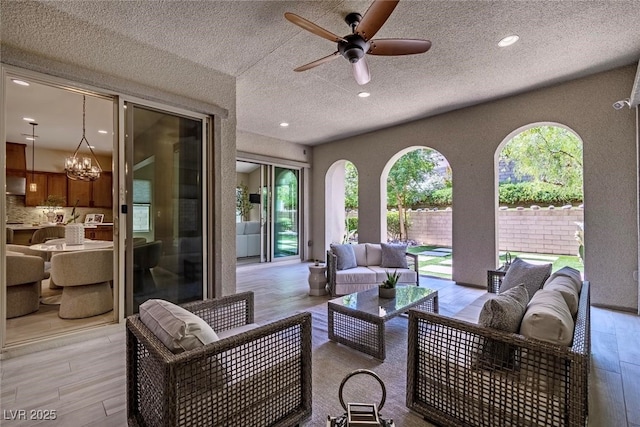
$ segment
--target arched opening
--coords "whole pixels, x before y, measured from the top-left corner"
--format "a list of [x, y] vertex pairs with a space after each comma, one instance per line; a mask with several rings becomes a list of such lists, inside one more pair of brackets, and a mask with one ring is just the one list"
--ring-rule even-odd
[[496, 169], [497, 235], [499, 264], [505, 264], [507, 253], [513, 257], [517, 256], [532, 264], [552, 263], [554, 271], [564, 266], [570, 266], [583, 272], [584, 240], [583, 179], [583, 146], [581, 138], [569, 127], [556, 123], [533, 123], [516, 130], [506, 137], [496, 151]]
[[356, 166], [348, 160], [338, 160], [328, 170], [325, 176], [325, 240], [327, 247], [331, 243], [357, 243], [358, 211], [358, 172]]
[[381, 204], [382, 232], [381, 241], [389, 241], [406, 243], [409, 251], [419, 255], [420, 275], [432, 276], [451, 279], [452, 275], [452, 170], [447, 160], [439, 151], [426, 147], [414, 146], [401, 151], [392, 157], [385, 167], [381, 176]]

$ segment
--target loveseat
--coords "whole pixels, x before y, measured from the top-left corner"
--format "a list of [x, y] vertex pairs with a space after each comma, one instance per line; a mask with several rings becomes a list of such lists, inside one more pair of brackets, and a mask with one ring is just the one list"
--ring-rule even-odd
[[300, 313], [262, 325], [254, 324], [254, 293], [246, 292], [220, 298], [194, 302], [178, 306], [162, 300], [148, 300], [140, 306], [140, 314], [127, 317], [126, 326], [127, 417], [129, 426], [169, 427], [212, 426], [294, 426], [310, 416], [312, 408], [311, 341], [311, 313]]
[[[410, 310], [409, 317], [407, 376], [407, 406], [428, 420], [442, 426], [585, 426], [588, 413], [588, 380], [590, 360], [590, 294], [588, 282], [580, 282], [578, 298], [575, 304], [571, 331], [563, 330], [567, 325], [538, 310], [537, 299], [548, 305], [550, 296], [557, 302], [553, 309], [571, 315], [571, 309], [566, 301], [563, 287], [569, 282], [562, 272], [557, 272], [544, 282], [542, 289], [536, 292], [523, 309], [522, 321], [516, 321], [515, 332], [509, 332], [487, 324], [486, 314], [500, 304], [499, 299], [517, 299], [505, 294], [522, 292], [525, 286], [520, 284], [517, 291], [508, 290], [496, 295], [488, 295], [476, 323], [416, 310]], [[556, 339], [569, 343], [561, 344], [549, 342]], [[565, 269], [570, 277], [575, 273]]]
[[398, 284], [408, 284], [419, 285], [418, 260], [418, 255], [406, 252], [406, 245], [360, 243], [357, 244], [331, 245], [331, 249], [327, 253], [327, 272], [328, 290], [332, 296], [343, 295], [362, 291], [380, 285], [387, 277], [387, 273], [397, 272], [399, 276]]
[[236, 223], [236, 244], [237, 258], [256, 256], [260, 256], [260, 222], [256, 221], [250, 221], [248, 222], [240, 222]]

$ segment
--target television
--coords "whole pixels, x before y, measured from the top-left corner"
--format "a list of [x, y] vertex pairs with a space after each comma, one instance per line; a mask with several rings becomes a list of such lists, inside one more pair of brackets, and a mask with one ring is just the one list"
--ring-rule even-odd
[[260, 204], [261, 201], [260, 194], [256, 193], [252, 193], [250, 194], [249, 195], [249, 199], [250, 203], [255, 204]]

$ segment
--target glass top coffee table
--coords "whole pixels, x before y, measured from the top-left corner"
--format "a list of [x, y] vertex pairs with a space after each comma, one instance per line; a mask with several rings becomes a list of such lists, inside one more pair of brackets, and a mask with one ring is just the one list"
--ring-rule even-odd
[[372, 356], [380, 360], [384, 360], [386, 356], [385, 341], [385, 322], [406, 312], [411, 308], [415, 308], [426, 311], [438, 313], [438, 290], [415, 286], [397, 286], [396, 291], [396, 297], [392, 299], [379, 298], [377, 287], [364, 291], [347, 295], [333, 299], [328, 302], [328, 339], [343, 344]]

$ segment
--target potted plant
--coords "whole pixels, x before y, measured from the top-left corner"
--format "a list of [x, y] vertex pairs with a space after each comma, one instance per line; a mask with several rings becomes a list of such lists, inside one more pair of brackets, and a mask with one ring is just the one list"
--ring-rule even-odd
[[378, 288], [379, 292], [379, 298], [395, 298], [396, 290], [396, 285], [399, 279], [400, 275], [397, 270], [392, 273], [386, 270], [386, 276], [387, 276], [386, 280], [381, 283]]
[[56, 214], [55, 211], [62, 208], [65, 204], [65, 198], [61, 196], [55, 195], [49, 195], [45, 201], [44, 206], [48, 209], [45, 211], [43, 211], [48, 223], [55, 223]]

